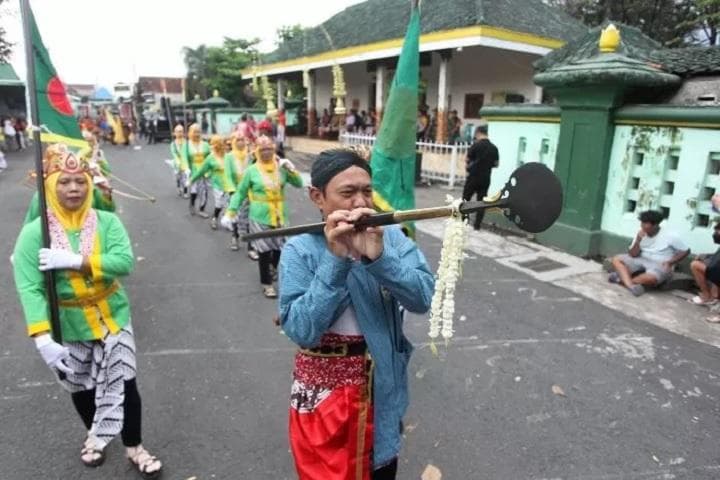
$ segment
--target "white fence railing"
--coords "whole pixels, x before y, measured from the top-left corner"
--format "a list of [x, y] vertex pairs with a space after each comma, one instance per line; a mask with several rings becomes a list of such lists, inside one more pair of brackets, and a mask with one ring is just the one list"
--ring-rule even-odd
[[[434, 181], [446, 183], [449, 189], [463, 183], [465, 179], [465, 160], [470, 144], [446, 144], [431, 142], [419, 141], [415, 143], [417, 152], [422, 155], [421, 166], [421, 177], [423, 181], [430, 182]], [[340, 143], [344, 145], [364, 145], [372, 148], [375, 143], [376, 137], [371, 135], [359, 134], [344, 132], [339, 137]]]

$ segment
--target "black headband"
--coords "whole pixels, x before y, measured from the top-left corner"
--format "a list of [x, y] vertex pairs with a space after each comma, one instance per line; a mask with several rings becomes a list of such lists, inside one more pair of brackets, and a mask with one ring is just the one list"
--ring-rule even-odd
[[344, 149], [334, 149], [321, 152], [313, 163], [311, 170], [311, 182], [312, 186], [322, 189], [338, 174], [347, 169], [353, 166], [359, 167], [371, 174], [371, 169], [367, 161], [360, 156], [357, 152]]

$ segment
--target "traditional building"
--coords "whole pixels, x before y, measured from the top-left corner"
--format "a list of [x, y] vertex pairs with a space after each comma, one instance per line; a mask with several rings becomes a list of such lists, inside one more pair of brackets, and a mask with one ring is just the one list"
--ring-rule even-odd
[[140, 76], [138, 79], [137, 88], [140, 92], [145, 102], [159, 102], [161, 97], [165, 97], [170, 99], [172, 103], [180, 103], [185, 101], [184, 83], [183, 78], [173, 77], [158, 77]]
[[[533, 83], [533, 62], [568, 41], [584, 34], [587, 30], [580, 22], [538, 0], [447, 0], [440, 2], [426, 2], [422, 4], [421, 68], [424, 102], [431, 109], [438, 108], [438, 140], [444, 140], [447, 113], [456, 109], [460, 119], [478, 122], [480, 108], [487, 104], [522, 103], [540, 103], [543, 95], [542, 89]], [[307, 90], [308, 132], [313, 133], [316, 119], [327, 108], [331, 113], [335, 100], [333, 96], [333, 66], [338, 65], [343, 69], [346, 90], [345, 103], [349, 108], [368, 111], [375, 110], [380, 117], [409, 17], [410, 7], [408, 0], [370, 0], [347, 8], [317, 27], [303, 30], [298, 36], [282, 43], [277, 50], [263, 57], [262, 64], [242, 71], [244, 77], [265, 76], [277, 83], [278, 101], [282, 107], [286, 80], [302, 81]]]
[[652, 208], [663, 213], [667, 227], [682, 236], [695, 253], [711, 253], [717, 248], [712, 239], [713, 225], [720, 219], [710, 203], [720, 190], [720, 46], [665, 49], [635, 28], [618, 24], [603, 31], [597, 28], [538, 61], [535, 82], [556, 99], [553, 105], [528, 105], [485, 107], [482, 113], [489, 123], [490, 136], [500, 151], [500, 165], [494, 175], [491, 190], [498, 188], [517, 166], [527, 162], [542, 162], [554, 170], [564, 187], [563, 213], [556, 224], [537, 238], [541, 241], [577, 254], [589, 256], [613, 254], [625, 250], [639, 228], [638, 213]]

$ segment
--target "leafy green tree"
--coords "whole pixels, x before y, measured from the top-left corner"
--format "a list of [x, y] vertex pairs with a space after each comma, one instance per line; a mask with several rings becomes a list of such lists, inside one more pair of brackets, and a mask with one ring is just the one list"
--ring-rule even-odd
[[[5, 30], [0, 26], [0, 63], [5, 63], [9, 61], [9, 57], [12, 51], [12, 43], [7, 41], [6, 34]], [[0, 6], [4, 1], [6, 0], [0, 0]]]
[[561, 8], [574, 17], [582, 21], [589, 26], [596, 26], [607, 20], [618, 21], [638, 28], [650, 37], [667, 46], [683, 46], [689, 44], [718, 44], [718, 26], [720, 26], [720, 0], [545, 0], [548, 4]]
[[277, 47], [284, 42], [289, 41], [295, 38], [303, 33], [303, 28], [299, 23], [294, 25], [288, 25], [280, 27], [276, 31], [276, 39], [275, 41]]
[[198, 94], [203, 98], [208, 98], [216, 88], [221, 96], [230, 101], [232, 105], [247, 105], [249, 100], [241, 83], [242, 78], [241, 71], [251, 65], [258, 57], [257, 45], [259, 40], [234, 39], [225, 37], [221, 46], [208, 46], [203, 44], [194, 48], [188, 47], [183, 48], [184, 61], [188, 71], [186, 86], [188, 100]]

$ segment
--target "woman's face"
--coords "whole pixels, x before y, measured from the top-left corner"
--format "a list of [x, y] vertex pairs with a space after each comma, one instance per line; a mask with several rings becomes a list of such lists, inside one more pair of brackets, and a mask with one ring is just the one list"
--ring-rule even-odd
[[58, 179], [56, 187], [56, 192], [60, 205], [67, 210], [72, 211], [78, 210], [83, 204], [88, 194], [89, 188], [87, 175], [81, 173], [61, 173]]
[[265, 161], [270, 161], [273, 159], [275, 151], [274, 145], [266, 143], [259, 143], [258, 147], [260, 158], [260, 160]]

